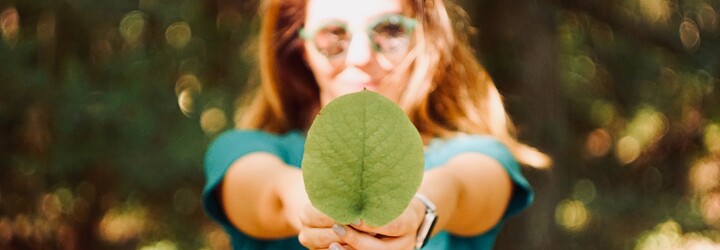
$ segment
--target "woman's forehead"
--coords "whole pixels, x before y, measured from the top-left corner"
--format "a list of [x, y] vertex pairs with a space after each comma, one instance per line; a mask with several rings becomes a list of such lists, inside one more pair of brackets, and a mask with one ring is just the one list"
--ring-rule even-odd
[[381, 15], [393, 13], [401, 13], [403, 10], [402, 0], [308, 0], [306, 7], [306, 24], [310, 24], [327, 20], [337, 20], [352, 23], [357, 22], [364, 23]]

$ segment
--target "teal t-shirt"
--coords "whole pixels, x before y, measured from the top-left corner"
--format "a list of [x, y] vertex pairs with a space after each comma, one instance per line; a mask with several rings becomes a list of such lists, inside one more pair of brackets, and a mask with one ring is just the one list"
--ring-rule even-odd
[[[206, 184], [202, 194], [204, 206], [208, 215], [222, 226], [229, 236], [233, 249], [254, 250], [258, 249], [269, 250], [306, 249], [301, 246], [296, 237], [272, 240], [255, 239], [241, 232], [230, 223], [214, 192], [232, 163], [244, 155], [255, 152], [266, 152], [275, 155], [289, 165], [300, 168], [305, 142], [305, 134], [297, 131], [290, 132], [283, 135], [276, 135], [260, 131], [238, 130], [231, 130], [220, 135], [210, 146], [205, 157], [205, 166]], [[440, 232], [430, 239], [424, 249], [431, 250], [465, 250], [492, 249], [493, 245], [501, 227], [508, 218], [521, 212], [531, 204], [533, 199], [533, 190], [523, 175], [518, 164], [508, 149], [501, 143], [492, 137], [480, 135], [462, 135], [447, 139], [433, 139], [425, 150], [425, 171], [443, 165], [455, 156], [462, 153], [473, 152], [484, 154], [496, 160], [505, 168], [514, 184], [514, 190], [508, 207], [500, 222], [496, 226], [484, 233], [476, 236], [466, 237], [455, 236], [444, 231]]]

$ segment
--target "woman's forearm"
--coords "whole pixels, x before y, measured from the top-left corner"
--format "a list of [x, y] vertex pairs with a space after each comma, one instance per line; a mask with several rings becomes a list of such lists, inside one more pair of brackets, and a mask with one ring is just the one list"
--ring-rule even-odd
[[498, 223], [508, 205], [512, 190], [512, 184], [506, 171], [496, 160], [477, 153], [467, 153], [456, 156], [445, 165], [429, 171], [425, 175], [420, 191], [437, 205], [438, 220], [434, 231], [445, 230], [458, 235], [476, 235], [488, 230]]
[[234, 162], [228, 170], [218, 190], [225, 213], [232, 224], [245, 233], [253, 237], [265, 239], [279, 238], [292, 236], [298, 233], [299, 222], [296, 218], [299, 210], [297, 203], [303, 203], [303, 199], [307, 200], [304, 190], [300, 170], [287, 165], [274, 155], [266, 153], [251, 153]]

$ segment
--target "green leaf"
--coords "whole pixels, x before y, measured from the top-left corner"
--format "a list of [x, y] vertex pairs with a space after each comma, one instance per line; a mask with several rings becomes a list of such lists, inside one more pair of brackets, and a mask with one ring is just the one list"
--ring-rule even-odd
[[423, 144], [420, 135], [403, 110], [390, 100], [374, 92], [364, 90], [337, 98], [322, 109], [308, 131], [302, 166], [306, 190], [314, 207], [342, 224], [349, 224], [361, 219], [370, 226], [381, 226], [393, 220], [403, 212], [417, 191], [422, 180], [424, 163]]

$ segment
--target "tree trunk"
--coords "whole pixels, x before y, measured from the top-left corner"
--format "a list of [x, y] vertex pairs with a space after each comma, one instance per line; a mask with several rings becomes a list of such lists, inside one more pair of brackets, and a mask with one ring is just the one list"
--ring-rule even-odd
[[521, 140], [540, 149], [552, 157], [554, 162], [553, 167], [548, 170], [536, 170], [525, 168], [525, 173], [536, 192], [535, 201], [531, 208], [516, 218], [510, 220], [497, 240], [496, 249], [563, 249], [567, 247], [560, 237], [554, 218], [555, 205], [566, 196], [569, 189], [568, 172], [577, 160], [572, 158], [572, 153], [567, 152], [569, 141], [565, 100], [559, 92], [556, 41], [556, 7], [540, 0], [486, 1], [466, 2], [466, 6], [473, 20], [474, 26], [479, 28], [478, 55], [488, 69], [505, 100], [508, 111], [516, 124]]

